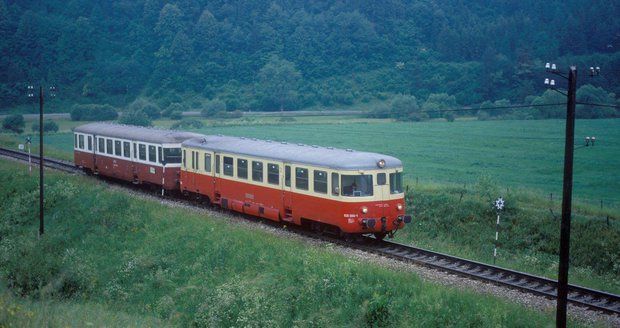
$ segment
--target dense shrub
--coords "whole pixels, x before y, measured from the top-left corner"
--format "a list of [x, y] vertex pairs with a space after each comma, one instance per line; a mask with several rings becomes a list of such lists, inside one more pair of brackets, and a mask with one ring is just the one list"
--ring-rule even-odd
[[170, 113], [169, 118], [174, 120], [178, 120], [182, 119], [183, 116], [181, 111], [172, 111], [174, 112]]
[[20, 134], [24, 131], [25, 123], [23, 115], [10, 115], [6, 117], [5, 117], [2, 124], [2, 128], [16, 133]]
[[[44, 122], [43, 127], [44, 132], [58, 132], [59, 128], [57, 124], [53, 121], [52, 120], [48, 120]], [[32, 131], [36, 133], [40, 132], [40, 127], [38, 122], [32, 124]]]
[[206, 117], [212, 117], [221, 112], [225, 112], [226, 110], [226, 103], [218, 98], [216, 98], [205, 103], [204, 107], [202, 111], [202, 115]]
[[173, 119], [177, 119], [176, 118], [172, 118], [171, 115], [176, 112], [183, 113], [181, 112], [185, 111], [185, 106], [184, 106], [180, 103], [171, 103], [166, 109], [162, 111], [161, 115], [165, 117], [169, 117]]
[[152, 124], [151, 120], [150, 120], [149, 116], [142, 111], [129, 111], [124, 113], [119, 120], [119, 123], [124, 124], [140, 126], [151, 126]]
[[109, 105], [85, 104], [79, 104], [73, 106], [70, 114], [71, 120], [76, 121], [99, 121], [114, 120], [118, 118], [118, 114], [117, 110], [113, 107]]
[[156, 104], [141, 98], [136, 100], [128, 106], [127, 111], [138, 112], [140, 111], [147, 115], [149, 119], [156, 119], [161, 117], [161, 108]]

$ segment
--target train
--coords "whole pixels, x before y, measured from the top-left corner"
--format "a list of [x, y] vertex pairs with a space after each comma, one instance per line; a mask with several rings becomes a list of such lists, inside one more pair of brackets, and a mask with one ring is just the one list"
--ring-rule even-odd
[[374, 235], [378, 240], [392, 235], [413, 220], [406, 212], [402, 162], [394, 157], [376, 153], [250, 138], [218, 135], [206, 135], [182, 131], [167, 130], [110, 123], [94, 122], [74, 128], [74, 165], [88, 173], [161, 189], [162, 193], [176, 193], [230, 210], [282, 223], [305, 227], [313, 230], [345, 236]]

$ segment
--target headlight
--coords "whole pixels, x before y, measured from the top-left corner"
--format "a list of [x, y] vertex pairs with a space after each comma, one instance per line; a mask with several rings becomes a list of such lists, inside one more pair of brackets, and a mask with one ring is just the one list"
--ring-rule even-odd
[[368, 213], [368, 208], [365, 206], [364, 206], [361, 208], [361, 212], [365, 214]]
[[403, 205], [399, 203], [396, 205], [396, 206], [399, 211], [403, 209]]

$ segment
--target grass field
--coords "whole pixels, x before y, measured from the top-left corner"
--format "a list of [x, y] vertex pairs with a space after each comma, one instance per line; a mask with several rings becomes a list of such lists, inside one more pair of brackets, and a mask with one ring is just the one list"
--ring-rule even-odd
[[[384, 153], [398, 157], [404, 162], [406, 177], [411, 185], [415, 182], [459, 185], [475, 183], [482, 175], [491, 176], [502, 188], [523, 188], [540, 192], [541, 197], [549, 197], [552, 192], [554, 199], [560, 199], [562, 183], [564, 138], [564, 122], [560, 120], [514, 121], [472, 121], [404, 123], [349, 117], [302, 117], [294, 118], [262, 117], [248, 117], [234, 120], [205, 121], [207, 126], [196, 131], [208, 134], [220, 134], [296, 142]], [[597, 136], [596, 147], [579, 147], [575, 152], [574, 185], [574, 198], [591, 204], [599, 204], [602, 199], [604, 207], [620, 207], [620, 177], [617, 173], [620, 166], [620, 119], [602, 120], [578, 120], [576, 124], [576, 147], [582, 146], [585, 136]], [[50, 151], [71, 152], [72, 137], [68, 132], [48, 136]], [[15, 143], [15, 138], [5, 134], [0, 140], [4, 144]], [[76, 122], [60, 122], [62, 132], [74, 126]], [[174, 121], [155, 121], [156, 126], [169, 127]]]
[[327, 246], [313, 246], [235, 224], [226, 224], [225, 218], [207, 217], [185, 209], [167, 207], [155, 201], [136, 198], [85, 177], [71, 176], [51, 171], [47, 174], [46, 235], [37, 239], [37, 178], [27, 174], [24, 165], [0, 159], [0, 282], [11, 289], [0, 289], [0, 326], [192, 326], [196, 327], [235, 326], [304, 327], [329, 326], [370, 327], [393, 326], [441, 327], [450, 326], [501, 327], [548, 326], [553, 325], [553, 313], [536, 312], [497, 298], [457, 290], [421, 281], [416, 275], [406, 271], [388, 269], [363, 261], [344, 257]]

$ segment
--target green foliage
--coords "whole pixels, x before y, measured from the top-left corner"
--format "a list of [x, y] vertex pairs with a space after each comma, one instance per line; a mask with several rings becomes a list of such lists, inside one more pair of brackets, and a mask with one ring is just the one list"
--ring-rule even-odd
[[184, 106], [180, 103], [171, 103], [166, 109], [161, 112], [162, 117], [168, 117], [172, 119], [181, 119], [179, 118], [175, 118], [171, 117], [172, 114], [176, 112], [181, 113], [186, 110], [186, 107]]
[[136, 111], [132, 111], [124, 112], [118, 122], [122, 124], [134, 125], [139, 126], [151, 126], [152, 122], [147, 114], [140, 110]]
[[201, 113], [204, 117], [212, 117], [221, 112], [225, 112], [226, 110], [226, 103], [218, 98], [208, 101], [204, 104], [204, 107]]
[[20, 134], [24, 131], [25, 123], [23, 115], [8, 115], [3, 119], [2, 126], [3, 129], [14, 132]]
[[300, 73], [292, 62], [282, 59], [277, 56], [271, 56], [269, 60], [260, 70], [258, 74], [258, 83], [257, 88], [260, 92], [262, 108], [269, 110], [279, 109], [282, 112], [286, 107], [291, 108], [296, 107], [297, 96], [297, 88], [302, 77]]
[[173, 120], [179, 120], [183, 118], [182, 112], [180, 111], [174, 111], [170, 113], [169, 118]]
[[[43, 128], [44, 132], [58, 132], [59, 128], [57, 123], [52, 120], [46, 120], [43, 125]], [[38, 133], [40, 130], [39, 124], [40, 123], [36, 122], [32, 124], [32, 128], [31, 128], [34, 133]]]
[[458, 105], [454, 96], [449, 95], [445, 93], [441, 93], [439, 94], [430, 94], [427, 99], [422, 106], [422, 110], [431, 118], [436, 118], [444, 116], [447, 112], [445, 110], [457, 109]]
[[118, 118], [118, 114], [117, 110], [113, 107], [109, 105], [85, 104], [77, 104], [72, 107], [70, 115], [72, 121], [101, 121], [114, 120]]
[[[590, 84], [586, 84], [578, 88], [576, 95], [577, 101], [579, 102], [595, 104], [613, 104], [616, 99], [616, 95], [614, 93], [610, 93], [601, 87], [596, 87]], [[589, 105], [577, 105], [576, 114], [578, 118], [608, 118], [620, 116], [620, 108], [600, 107]]]

